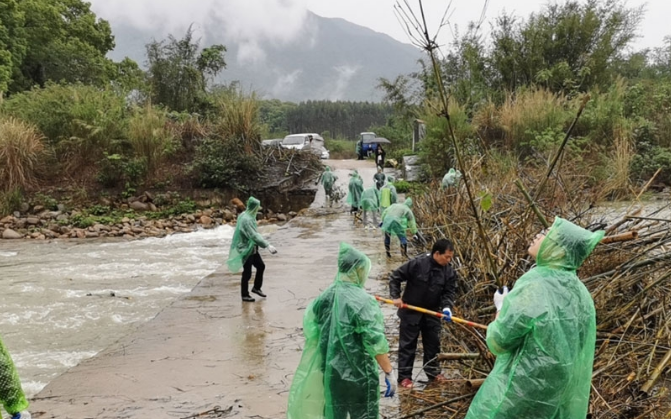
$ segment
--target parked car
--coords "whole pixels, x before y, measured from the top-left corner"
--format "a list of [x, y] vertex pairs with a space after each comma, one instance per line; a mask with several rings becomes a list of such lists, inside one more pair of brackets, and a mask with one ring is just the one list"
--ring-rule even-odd
[[262, 140], [262, 147], [280, 147], [282, 142], [282, 139], [270, 139], [266, 140]]
[[[311, 133], [302, 133], [298, 134], [292, 134], [288, 135], [283, 139], [281, 144], [283, 148], [292, 149], [296, 149], [300, 150], [307, 145], [311, 145], [314, 147], [324, 147], [324, 140], [319, 134]], [[310, 142], [310, 137], [312, 137], [312, 145]]]

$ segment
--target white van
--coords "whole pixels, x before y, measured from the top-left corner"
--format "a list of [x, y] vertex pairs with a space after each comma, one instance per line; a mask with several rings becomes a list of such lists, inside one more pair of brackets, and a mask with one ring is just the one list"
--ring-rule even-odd
[[318, 153], [322, 159], [329, 159], [329, 153], [326, 149], [324, 139], [319, 134], [313, 133], [301, 133], [299, 134], [294, 134], [288, 135], [281, 141], [281, 146], [286, 149], [305, 150], [303, 149], [309, 148], [316, 153]]

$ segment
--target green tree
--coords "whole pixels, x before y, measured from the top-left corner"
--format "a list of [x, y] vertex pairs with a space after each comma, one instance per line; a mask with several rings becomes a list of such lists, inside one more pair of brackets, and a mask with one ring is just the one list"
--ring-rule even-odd
[[97, 18], [90, 8], [90, 3], [79, 0], [21, 0], [18, 4], [18, 9], [23, 14], [26, 52], [20, 66], [20, 73], [14, 79], [10, 86], [10, 92], [16, 92], [28, 89], [36, 85], [43, 87], [47, 81], [79, 82], [101, 86], [107, 83], [115, 65], [105, 55], [114, 48], [114, 39], [108, 22]]
[[23, 29], [24, 25], [24, 17], [20, 10], [15, 0], [3, 0], [0, 4], [0, 95], [6, 92], [11, 81], [20, 70], [20, 65], [24, 58], [26, 51], [26, 42]]
[[203, 98], [207, 85], [207, 77], [215, 77], [225, 66], [224, 55], [225, 47], [221, 45], [214, 45], [199, 52], [199, 41], [193, 39], [193, 31], [190, 27], [182, 39], [177, 39], [170, 35], [167, 40], [150, 42], [146, 47], [149, 64], [148, 74], [152, 97], [155, 103], [160, 103], [175, 111], [193, 111], [197, 109]]

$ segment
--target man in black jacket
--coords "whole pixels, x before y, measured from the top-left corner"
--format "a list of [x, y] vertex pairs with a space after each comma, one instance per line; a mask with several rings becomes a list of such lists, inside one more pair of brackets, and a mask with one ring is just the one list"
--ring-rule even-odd
[[[436, 317], [401, 308], [404, 303], [443, 313], [446, 321], [451, 321], [451, 313], [456, 293], [457, 275], [450, 264], [454, 251], [453, 245], [449, 240], [441, 239], [434, 244], [430, 254], [423, 255], [409, 261], [390, 274], [390, 293], [395, 305], [399, 307], [400, 329], [398, 357], [398, 379], [401, 387], [412, 388], [412, 372], [418, 338], [421, 331], [424, 353], [423, 360], [424, 370], [430, 381], [444, 381], [438, 361], [434, 359], [440, 351], [441, 320]], [[401, 299], [401, 282], [406, 282], [405, 290]]]

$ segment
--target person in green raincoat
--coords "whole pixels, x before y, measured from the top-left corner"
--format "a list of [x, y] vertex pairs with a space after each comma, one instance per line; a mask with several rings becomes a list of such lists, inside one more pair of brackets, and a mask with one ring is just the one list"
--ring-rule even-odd
[[363, 211], [363, 220], [364, 228], [367, 229], [369, 228], [368, 219], [368, 214], [372, 215], [372, 219], [373, 223], [370, 227], [374, 230], [378, 224], [378, 214], [380, 206], [380, 191], [374, 186], [363, 191], [361, 201], [361, 207]]
[[0, 339], [0, 402], [6, 411], [10, 414], [12, 419], [31, 419], [30, 413], [26, 411], [29, 405], [27, 401], [12, 359], [2, 341]]
[[378, 190], [379, 190], [384, 186], [387, 179], [387, 177], [383, 172], [383, 171], [382, 167], [378, 167], [377, 172], [374, 176], [373, 179]]
[[351, 206], [350, 213], [354, 213], [359, 211], [361, 207], [361, 196], [364, 189], [363, 185], [363, 181], [359, 175], [357, 170], [354, 170], [350, 175], [351, 178], [348, 185], [349, 195], [348, 193], [347, 201]]
[[387, 176], [387, 182], [380, 191], [380, 202], [381, 212], [383, 212], [389, 207], [393, 204], [397, 203], [398, 197], [395, 186], [393, 185], [394, 179], [392, 176]]
[[400, 239], [402, 255], [407, 258], [407, 240], [406, 235], [408, 228], [415, 236], [418, 231], [414, 215], [412, 211], [412, 198], [407, 198], [405, 202], [393, 204], [382, 213], [382, 223], [381, 230], [385, 233], [384, 242], [387, 257], [391, 258], [390, 248], [391, 240], [392, 233]]
[[496, 320], [489, 325], [486, 338], [488, 347], [497, 358], [494, 367], [475, 397], [465, 419], [514, 419], [523, 418], [546, 419], [585, 419], [588, 410], [596, 335], [596, 317], [594, 304], [589, 292], [576, 275], [576, 271], [604, 236], [603, 232], [591, 232], [557, 217], [547, 235], [539, 234], [529, 248], [529, 254], [536, 259], [537, 265], [517, 280], [512, 291], [508, 294], [506, 289], [495, 293], [494, 301], [499, 311]]
[[332, 197], [333, 187], [337, 178], [337, 177], [331, 170], [329, 166], [326, 166], [324, 171], [318, 180], [316, 184], [317, 184], [321, 181], [324, 188], [325, 194], [325, 201], [328, 206], [332, 206]]
[[442, 190], [446, 189], [450, 187], [456, 187], [459, 183], [462, 177], [461, 171], [451, 168], [445, 175], [442, 180], [441, 185]]
[[371, 268], [370, 259], [360, 251], [345, 243], [341, 243], [338, 256], [338, 272], [334, 282], [308, 305], [304, 315], [303, 328], [305, 343], [301, 360], [293, 379], [289, 395], [287, 415], [289, 419], [378, 419], [380, 391], [378, 365], [385, 371], [386, 397], [392, 397], [397, 387], [395, 374], [388, 356], [389, 346], [385, 335], [384, 316], [376, 300], [365, 292], [363, 287]]
[[252, 292], [262, 297], [266, 297], [266, 295], [261, 289], [263, 282], [263, 277], [265, 269], [265, 265], [258, 251], [259, 248], [267, 248], [272, 255], [278, 252], [269, 242], [268, 243], [257, 230], [257, 214], [260, 208], [260, 201], [254, 197], [250, 197], [247, 202], [246, 210], [238, 217], [236, 227], [232, 241], [227, 262], [228, 267], [231, 272], [237, 272], [243, 267], [241, 283], [241, 293], [242, 301], [249, 302], [256, 301], [249, 294], [248, 284], [252, 273], [252, 267], [256, 268], [256, 272], [254, 284]]

